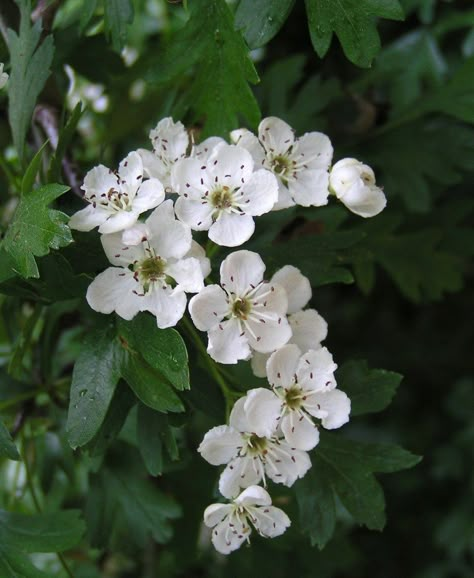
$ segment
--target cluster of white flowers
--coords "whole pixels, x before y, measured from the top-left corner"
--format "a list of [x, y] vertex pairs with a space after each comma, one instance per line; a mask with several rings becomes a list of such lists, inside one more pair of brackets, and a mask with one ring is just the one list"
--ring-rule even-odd
[[71, 217], [70, 227], [85, 232], [98, 226], [103, 247], [112, 266], [98, 275], [88, 288], [87, 301], [94, 310], [104, 313], [114, 312], [128, 321], [141, 311], [153, 313], [160, 328], [175, 326], [185, 313], [188, 293], [195, 293], [189, 303], [189, 313], [197, 330], [208, 332], [208, 353], [214, 361], [227, 365], [250, 359], [255, 375], [266, 378], [269, 386], [251, 389], [233, 405], [228, 424], [215, 427], [206, 434], [198, 450], [211, 465], [226, 465], [219, 479], [219, 491], [230, 503], [209, 505], [204, 514], [205, 525], [212, 527], [212, 542], [218, 551], [227, 555], [247, 540], [253, 528], [264, 537], [276, 537], [291, 524], [286, 514], [274, 506], [266, 489], [267, 480], [290, 487], [312, 467], [309, 452], [319, 443], [319, 428], [336, 429], [349, 420], [350, 401], [345, 393], [337, 389], [332, 355], [322, 344], [327, 335], [327, 324], [315, 309], [305, 309], [312, 296], [310, 283], [298, 269], [288, 264], [266, 281], [264, 260], [257, 253], [240, 249], [229, 254], [220, 265], [220, 283], [204, 283], [212, 268], [204, 249], [192, 239], [192, 231], [207, 231], [208, 238], [219, 246], [238, 247], [247, 241], [255, 230], [255, 217], [298, 204], [304, 206], [323, 206], [332, 194], [353, 212], [366, 218], [378, 214], [387, 203], [383, 191], [376, 186], [373, 170], [355, 159], [342, 159], [331, 167], [333, 149], [328, 136], [313, 131], [297, 138], [289, 125], [272, 116], [261, 121], [257, 137], [245, 128], [230, 133], [231, 144], [214, 136], [195, 146], [182, 124], [165, 117], [150, 133], [152, 151], [143, 149], [130, 153], [115, 172], [100, 164], [86, 175], [82, 189], [88, 206]]

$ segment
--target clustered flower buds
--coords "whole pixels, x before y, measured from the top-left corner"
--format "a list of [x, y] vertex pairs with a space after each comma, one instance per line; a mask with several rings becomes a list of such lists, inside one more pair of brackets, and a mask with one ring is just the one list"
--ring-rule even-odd
[[128, 155], [114, 172], [101, 164], [87, 173], [82, 186], [88, 206], [70, 217], [71, 228], [87, 232], [98, 226], [104, 250], [111, 266], [96, 277], [87, 290], [87, 301], [94, 310], [107, 314], [114, 312], [129, 321], [141, 310], [154, 314], [158, 328], [174, 327], [185, 314], [188, 293], [196, 294], [189, 301], [189, 313], [196, 328], [208, 334], [207, 354], [217, 363], [233, 364], [250, 359], [254, 374], [268, 380], [268, 386], [248, 390], [234, 405], [227, 425], [216, 426], [206, 433], [197, 451], [212, 465], [225, 466], [219, 478], [219, 491], [230, 503], [211, 504], [204, 513], [204, 523], [212, 529], [212, 542], [218, 551], [226, 555], [248, 540], [253, 529], [266, 538], [278, 536], [291, 524], [286, 514], [274, 506], [266, 488], [269, 481], [290, 487], [312, 467], [308, 452], [319, 444], [319, 428], [336, 429], [348, 422], [351, 404], [346, 394], [338, 389], [334, 373], [337, 367], [328, 349], [321, 345], [327, 335], [327, 323], [315, 309], [305, 309], [313, 295], [309, 280], [290, 263], [266, 279], [266, 266], [259, 254], [241, 249], [230, 253], [221, 263], [219, 282], [204, 283], [212, 269], [204, 248], [192, 239], [193, 231], [206, 231], [211, 242], [224, 247], [239, 247], [252, 237], [256, 216], [295, 205], [325, 206], [332, 194], [354, 213], [371, 218], [385, 208], [386, 200], [370, 167], [352, 158], [340, 160], [331, 167], [333, 148], [327, 135], [313, 131], [297, 138], [289, 125], [276, 117], [263, 119], [256, 135], [243, 128], [230, 133], [231, 144], [214, 136], [195, 146], [182, 124], [165, 117], [150, 133], [152, 151], [141, 149]]

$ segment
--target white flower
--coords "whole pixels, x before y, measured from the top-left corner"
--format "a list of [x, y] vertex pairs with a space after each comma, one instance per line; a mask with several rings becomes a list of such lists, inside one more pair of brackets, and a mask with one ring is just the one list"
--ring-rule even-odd
[[270, 211], [277, 199], [278, 191], [278, 182], [272, 173], [263, 169], [253, 172], [254, 163], [249, 152], [243, 148], [223, 143], [214, 147], [208, 159], [192, 158], [185, 159], [173, 167], [172, 184], [180, 196], [176, 202], [176, 213], [179, 219], [186, 223], [194, 230], [208, 230], [209, 238], [217, 244], [230, 247], [239, 246], [250, 238], [255, 228], [253, 217], [261, 215]]
[[226, 142], [223, 138], [219, 137], [209, 137], [197, 145], [193, 145], [190, 156], [198, 159], [202, 162], [206, 162], [212, 153], [214, 149], [217, 145], [226, 144]]
[[231, 254], [222, 262], [220, 270], [221, 285], [209, 285], [190, 300], [189, 309], [193, 322], [199, 330], [208, 332], [208, 353], [216, 361], [227, 364], [233, 364], [242, 359], [248, 359], [251, 355], [252, 350], [263, 352], [271, 352], [285, 344], [291, 336], [291, 330], [286, 317], [288, 302], [287, 295], [283, 288], [276, 284], [263, 281], [265, 266], [258, 253], [242, 250]]
[[[321, 342], [327, 337], [327, 323], [317, 311], [313, 309], [302, 311], [312, 297], [310, 281], [295, 267], [288, 265], [282, 268], [273, 275], [271, 282], [277, 283], [285, 289], [288, 297], [288, 320], [293, 333], [288, 343], [296, 344], [304, 353], [310, 349], [317, 349], [321, 346]], [[258, 377], [266, 377], [266, 364], [270, 354], [255, 352], [251, 360], [252, 371]]]
[[356, 214], [365, 218], [372, 217], [381, 212], [386, 206], [386, 198], [381, 188], [377, 187], [374, 172], [370, 167], [355, 159], [351, 158], [339, 160], [332, 168], [329, 179], [330, 189], [343, 204], [351, 211]]
[[260, 404], [261, 418], [266, 427], [259, 429], [260, 435], [256, 434], [248, 421], [245, 409], [249, 394], [236, 402], [230, 415], [229, 426], [224, 425], [215, 427], [207, 432], [198, 449], [202, 456], [212, 465], [220, 465], [227, 464], [219, 479], [219, 490], [224, 497], [231, 498], [238, 494], [240, 488], [245, 488], [263, 481], [265, 485], [267, 476], [273, 481], [290, 487], [299, 478], [303, 477], [312, 465], [309, 456], [304, 450], [296, 449], [279, 436], [277, 432], [278, 422], [275, 417], [272, 405], [268, 406], [269, 416], [266, 415], [266, 407]]
[[256, 165], [269, 169], [279, 178], [279, 198], [274, 210], [286, 208], [295, 204], [306, 206], [321, 206], [328, 203], [328, 171], [332, 158], [333, 148], [328, 137], [322, 133], [316, 132], [305, 133], [302, 137], [296, 138], [293, 129], [282, 120], [275, 117], [269, 117], [262, 120], [259, 126], [258, 138], [245, 128], [231, 132], [231, 141], [247, 149], [251, 153]]
[[5, 86], [8, 80], [9, 76], [5, 71], [4, 73], [4, 64], [2, 63], [0, 63], [0, 90]]
[[174, 122], [172, 118], [168, 117], [161, 120], [154, 129], [150, 131], [149, 136], [153, 147], [153, 151], [142, 149], [137, 149], [143, 161], [145, 175], [150, 177], [159, 179], [164, 185], [166, 192], [173, 192], [170, 181], [171, 171], [175, 163], [186, 157], [186, 153], [189, 145], [189, 137], [184, 125], [180, 122]]
[[229, 504], [216, 503], [207, 507], [204, 513], [204, 521], [207, 527], [213, 528], [212, 535], [212, 542], [217, 551], [223, 554], [227, 554], [239, 548], [244, 541], [248, 541], [253, 527], [262, 536], [268, 538], [274, 538], [284, 533], [291, 523], [285, 512], [273, 506], [271, 498], [266, 490], [254, 485], [247, 488]]
[[156, 207], [163, 201], [164, 197], [163, 187], [160, 181], [153, 179], [143, 181], [143, 166], [140, 156], [133, 151], [121, 162], [117, 174], [101, 164], [89, 171], [85, 177], [82, 188], [85, 192], [84, 199], [90, 203], [88, 207], [79, 211], [72, 216], [69, 222], [70, 228], [82, 231], [89, 231], [99, 225], [99, 233], [114, 233], [130, 227], [136, 223], [140, 214]]
[[267, 373], [269, 382], [274, 391], [262, 388], [254, 389], [248, 392], [244, 410], [250, 428], [257, 435], [262, 435], [278, 421], [286, 441], [292, 447], [307, 451], [315, 447], [319, 441], [319, 432], [311, 417], [321, 420], [321, 425], [327, 429], [337, 429], [349, 420], [350, 400], [344, 392], [337, 390], [334, 372], [337, 367], [326, 347], [309, 351], [303, 354], [296, 345], [289, 344], [283, 347], [271, 355], [267, 363]]
[[203, 288], [203, 273], [201, 262], [207, 267], [206, 263], [202, 259], [188, 256], [196, 252], [196, 248], [192, 246], [191, 231], [187, 226], [175, 219], [172, 202], [168, 200], [155, 210], [145, 222], [125, 232], [123, 236], [131, 241], [130, 245], [124, 244], [120, 233], [101, 236], [102, 244], [109, 260], [114, 266], [98, 275], [89, 287], [86, 295], [89, 305], [96, 311], [107, 314], [114, 311], [122, 318], [130, 320], [140, 311], [149, 311], [156, 316], [158, 327], [163, 328], [174, 326], [184, 314], [187, 300], [184, 292], [196, 292]]

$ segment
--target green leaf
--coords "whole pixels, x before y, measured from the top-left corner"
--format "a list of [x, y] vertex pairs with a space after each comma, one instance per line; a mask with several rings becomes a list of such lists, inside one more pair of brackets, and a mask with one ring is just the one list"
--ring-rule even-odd
[[373, 473], [389, 473], [412, 467], [422, 459], [395, 445], [371, 444], [355, 441], [327, 432], [322, 432], [320, 443], [311, 454], [313, 467], [308, 478], [303, 479], [296, 487], [300, 515], [304, 529], [309, 533], [312, 543], [323, 547], [331, 537], [335, 527], [336, 511], [329, 496], [338, 497], [356, 522], [371, 529], [381, 530], [385, 524], [385, 501], [382, 489]]
[[185, 96], [186, 105], [192, 109], [192, 115], [195, 120], [204, 122], [202, 138], [213, 135], [227, 136], [229, 131], [238, 127], [242, 115], [250, 125], [256, 126], [260, 118], [258, 105], [248, 83], [257, 83], [259, 79], [257, 73], [248, 53], [249, 52], [241, 33], [234, 29], [234, 18], [225, 0], [194, 0], [190, 5], [190, 17], [184, 28], [175, 32], [174, 37], [160, 59], [157, 67], [149, 72], [149, 80], [153, 82], [165, 82], [175, 79], [193, 67], [192, 78]]
[[368, 67], [380, 49], [380, 40], [376, 26], [378, 17], [393, 20], [403, 20], [404, 16], [402, 8], [397, 0], [305, 0], [312, 43], [315, 50], [321, 58], [325, 56], [329, 49], [333, 34], [337, 35], [346, 56], [350, 61], [359, 66]]
[[128, 323], [120, 319], [119, 332], [122, 337], [133, 350], [139, 351], [147, 363], [165, 377], [176, 389], [181, 390], [189, 389], [189, 374], [187, 349], [181, 336], [175, 329], [159, 329], [153, 316], [145, 314], [140, 314]]
[[104, 0], [104, 7], [105, 27], [112, 40], [113, 49], [119, 52], [122, 50], [127, 40], [129, 25], [133, 22], [134, 12], [133, 5], [131, 0]]
[[21, 190], [22, 195], [32, 190], [38, 173], [40, 169], [43, 152], [49, 141], [46, 141], [40, 148], [36, 153], [27, 168], [22, 179]]
[[8, 30], [8, 38], [11, 62], [11, 75], [9, 81], [9, 120], [13, 135], [13, 140], [21, 160], [24, 155], [25, 138], [36, 102], [50, 74], [50, 68], [53, 58], [54, 51], [53, 36], [47, 36], [40, 44], [41, 34], [41, 22], [37, 21], [32, 27], [30, 18], [31, 6], [29, 0], [16, 0], [21, 12], [19, 35], [12, 30]]
[[127, 353], [122, 360], [121, 371], [122, 376], [127, 382], [138, 398], [147, 406], [158, 411], [167, 412], [167, 411], [176, 412], [184, 411], [184, 407], [181, 401], [177, 395], [169, 385], [163, 381], [161, 375], [143, 360], [140, 355], [133, 353]]
[[117, 338], [113, 327], [97, 328], [86, 335], [81, 352], [73, 370], [70, 399], [67, 423], [68, 438], [70, 445], [74, 448], [84, 445], [93, 439], [103, 423], [112, 400], [119, 379], [121, 375], [121, 365], [124, 352]]
[[64, 127], [60, 132], [57, 146], [54, 154], [51, 159], [48, 174], [48, 181], [52, 182], [61, 179], [61, 173], [62, 161], [67, 149], [73, 138], [79, 122], [84, 111], [81, 102], [79, 102], [74, 109], [68, 119]]
[[365, 361], [349, 361], [339, 368], [336, 374], [338, 387], [348, 395], [351, 401], [351, 417], [364, 414], [379, 412], [386, 408], [391, 402], [402, 379], [401, 375], [397, 373], [378, 369], [370, 370]]
[[50, 577], [36, 568], [23, 553], [12, 548], [6, 548], [0, 543], [0, 575], [3, 578], [50, 578]]
[[161, 419], [162, 415], [155, 412], [144, 405], [140, 404], [138, 408], [137, 427], [137, 438], [140, 452], [148, 472], [153, 476], [157, 476], [162, 473], [163, 465], [163, 445], [162, 440], [164, 433], [164, 425]]
[[283, 25], [291, 11], [294, 4], [294, 0], [260, 0], [258, 3], [253, 0], [240, 0], [238, 7], [235, 14], [235, 25], [238, 30], [241, 30], [250, 48], [254, 49], [265, 45], [276, 35]]
[[50, 184], [24, 194], [21, 198], [4, 239], [2, 245], [14, 262], [14, 270], [24, 277], [39, 277], [39, 271], [34, 257], [44, 256], [49, 253], [50, 249], [57, 249], [66, 245], [72, 241], [70, 230], [66, 224], [69, 218], [63, 213], [56, 210], [48, 209], [48, 205], [67, 191], [70, 187], [54, 184]]
[[6, 457], [12, 460], [20, 460], [20, 456], [16, 447], [8, 430], [0, 419], [0, 458]]

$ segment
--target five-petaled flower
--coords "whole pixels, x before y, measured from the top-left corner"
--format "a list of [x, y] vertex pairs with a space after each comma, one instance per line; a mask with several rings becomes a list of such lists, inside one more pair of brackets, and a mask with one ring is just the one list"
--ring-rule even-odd
[[249, 359], [253, 350], [263, 352], [272, 352], [288, 342], [291, 335], [291, 330], [286, 316], [288, 304], [288, 299], [285, 291], [280, 285], [263, 281], [265, 266], [258, 253], [242, 250], [230, 254], [222, 263], [220, 270], [221, 285], [208, 285], [190, 300], [189, 309], [193, 322], [199, 330], [208, 332], [208, 353], [216, 361], [226, 364], [234, 364], [243, 359]]
[[252, 527], [262, 536], [268, 538], [274, 538], [284, 533], [291, 523], [285, 512], [278, 508], [273, 506], [271, 498], [266, 490], [258, 486], [253, 485], [244, 490], [240, 495], [236, 497], [228, 504], [216, 503], [207, 507], [204, 513], [204, 521], [207, 527], [213, 528], [212, 535], [212, 542], [217, 551], [223, 554], [227, 554], [239, 548], [243, 542], [248, 541], [252, 531]]

